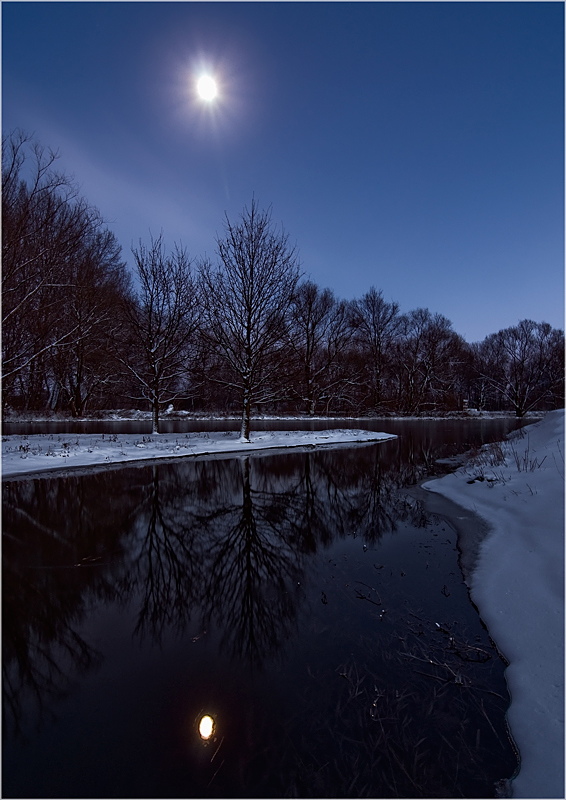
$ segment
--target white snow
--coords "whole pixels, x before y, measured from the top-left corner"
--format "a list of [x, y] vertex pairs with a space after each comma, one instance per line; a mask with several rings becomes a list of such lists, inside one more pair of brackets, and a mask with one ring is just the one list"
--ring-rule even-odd
[[[347, 415], [339, 417], [294, 415], [256, 414], [251, 416], [252, 421], [262, 420], [277, 421], [298, 421], [306, 423], [341, 419], [346, 421], [374, 422], [380, 420], [404, 422], [430, 420], [436, 421], [460, 419], [503, 419], [514, 417], [510, 412], [498, 411], [481, 411], [469, 409], [465, 412], [448, 412], [443, 418], [436, 415], [402, 416], [396, 415], [374, 416], [351, 416]], [[123, 409], [96, 412], [92, 415], [87, 415], [73, 419], [73, 422], [112, 421], [151, 421], [154, 412], [135, 409], [128, 410]], [[160, 416], [169, 420], [185, 420], [204, 421], [208, 420], [225, 421], [241, 421], [241, 415], [223, 414], [177, 410], [170, 405]], [[8, 423], [69, 422], [69, 416], [56, 413], [28, 415], [7, 409], [3, 421]], [[534, 412], [526, 413], [526, 418], [536, 420], [543, 418], [546, 412]]]
[[[511, 784], [514, 798], [564, 798], [564, 410], [549, 412], [542, 422], [524, 428], [524, 438], [512, 437], [500, 447], [486, 445], [475, 458], [455, 473], [424, 484], [423, 488], [438, 493], [482, 517], [489, 524], [490, 532], [480, 546], [479, 558], [471, 577], [471, 596], [497, 645], [510, 663], [505, 672], [512, 700], [508, 713], [508, 722], [521, 756], [520, 772]], [[483, 475], [484, 480], [470, 480]]]
[[133, 434], [69, 434], [11, 435], [2, 437], [2, 477], [6, 478], [25, 474], [72, 467], [85, 467], [137, 461], [180, 457], [227, 454], [245, 454], [260, 450], [296, 447], [322, 447], [377, 442], [397, 437], [392, 434], [371, 431], [338, 429], [315, 432], [309, 431], [298, 431], [256, 432], [251, 434], [249, 444], [234, 432], [147, 435]]

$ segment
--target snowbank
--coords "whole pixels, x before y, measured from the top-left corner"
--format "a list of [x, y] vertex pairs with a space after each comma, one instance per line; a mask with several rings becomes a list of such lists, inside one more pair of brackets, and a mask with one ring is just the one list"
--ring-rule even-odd
[[[463, 411], [453, 411], [420, 415], [407, 415], [388, 413], [383, 414], [349, 415], [334, 416], [330, 415], [280, 414], [255, 414], [251, 416], [252, 421], [262, 420], [269, 421], [300, 421], [308, 423], [315, 421], [349, 421], [374, 422], [379, 420], [394, 421], [434, 421], [458, 419], [516, 419], [515, 414], [510, 411], [481, 411], [474, 409]], [[61, 422], [75, 423], [86, 422], [144, 421], [151, 422], [153, 415], [153, 411], [143, 411], [136, 409], [121, 409], [91, 412], [79, 417], [71, 417], [67, 414], [52, 412], [45, 414], [18, 412], [7, 409], [3, 415], [3, 422], [12, 423]], [[223, 421], [234, 421], [241, 422], [241, 414], [216, 414], [208, 412], [200, 412], [176, 410], [168, 408], [160, 414], [160, 420]], [[535, 421], [544, 417], [545, 412], [530, 411], [524, 417]]]
[[479, 555], [471, 580], [471, 596], [497, 645], [510, 663], [506, 675], [512, 699], [508, 714], [510, 728], [521, 755], [521, 770], [512, 783], [513, 796], [525, 798], [564, 798], [564, 418], [564, 410], [551, 412], [540, 422], [523, 429], [524, 436], [514, 435], [500, 445], [487, 445], [457, 473], [424, 484], [423, 488], [440, 494], [483, 518], [492, 530], [480, 545]]
[[397, 437], [392, 434], [359, 430], [329, 430], [320, 432], [302, 431], [259, 432], [251, 434], [249, 443], [241, 441], [237, 432], [151, 435], [127, 434], [70, 434], [12, 435], [2, 437], [2, 478], [63, 468], [118, 464], [117, 463], [180, 457], [225, 454], [245, 454], [260, 450], [296, 447], [318, 447], [377, 442]]

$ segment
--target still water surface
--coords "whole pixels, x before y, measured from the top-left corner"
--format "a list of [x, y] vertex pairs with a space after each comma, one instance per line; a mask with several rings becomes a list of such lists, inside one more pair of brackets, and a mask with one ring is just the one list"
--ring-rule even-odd
[[[440, 469], [434, 460], [500, 437], [516, 423], [500, 420], [479, 422], [405, 423], [399, 439], [376, 445], [313, 452], [197, 460], [116, 469], [88, 474], [6, 481], [3, 485], [3, 642], [4, 680], [3, 795], [7, 797], [494, 797], [496, 781], [512, 776], [518, 762], [503, 718], [509, 702], [502, 661], [468, 598], [459, 568], [456, 535], [446, 520], [428, 514], [403, 488]], [[211, 738], [203, 741], [197, 728], [205, 713], [215, 721]]]

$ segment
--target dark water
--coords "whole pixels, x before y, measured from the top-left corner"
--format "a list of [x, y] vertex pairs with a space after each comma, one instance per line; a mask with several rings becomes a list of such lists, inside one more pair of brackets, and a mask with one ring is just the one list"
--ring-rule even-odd
[[[432, 436], [435, 440], [451, 437], [456, 441], [469, 434], [473, 437], [503, 437], [508, 431], [532, 421], [511, 418], [489, 419], [469, 419], [407, 420], [393, 419], [389, 420], [373, 419], [301, 419], [261, 419], [252, 421], [252, 430], [309, 430], [316, 431], [336, 428], [374, 430], [413, 436], [420, 439], [426, 429], [425, 438]], [[61, 421], [7, 422], [2, 423], [3, 435], [66, 434], [110, 433], [115, 434], [151, 434], [151, 420], [59, 420]], [[180, 420], [163, 418], [160, 422], [160, 433], [168, 433], [240, 431], [240, 421], [236, 419], [200, 419]]]
[[[219, 460], [190, 460], [168, 465], [130, 467], [68, 477], [8, 481], [3, 484], [3, 797], [494, 797], [496, 782], [512, 775], [518, 763], [503, 718], [509, 703], [502, 662], [468, 597], [460, 572], [454, 530], [406, 495], [402, 488], [439, 469], [433, 461], [503, 434], [500, 420], [490, 426], [456, 423], [408, 428], [398, 440], [365, 447]], [[216, 725], [210, 741], [200, 739], [197, 723], [203, 714], [212, 715]]]

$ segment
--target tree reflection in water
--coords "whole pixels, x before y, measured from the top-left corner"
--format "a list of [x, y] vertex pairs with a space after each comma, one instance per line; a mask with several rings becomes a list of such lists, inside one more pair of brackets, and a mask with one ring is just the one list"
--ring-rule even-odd
[[[71, 681], [103, 664], [111, 646], [102, 636], [99, 652], [92, 645], [90, 622], [97, 608], [111, 607], [123, 614], [135, 639], [166, 654], [179, 641], [186, 671], [196, 677], [201, 640], [193, 632], [207, 633], [219, 698], [225, 681], [229, 697], [219, 718], [221, 756], [212, 764], [176, 762], [166, 776], [157, 765], [179, 749], [171, 744], [166, 753], [153, 723], [140, 731], [155, 750], [154, 786], [164, 785], [170, 796], [293, 796], [433, 796], [438, 790], [461, 792], [458, 775], [469, 781], [472, 768], [481, 775], [473, 790], [492, 780], [481, 773], [483, 760], [496, 759], [491, 768], [499, 778], [513, 771], [513, 753], [488, 755], [487, 730], [492, 726], [503, 740], [505, 699], [490, 701], [503, 690], [502, 666], [492, 652], [488, 666], [465, 663], [457, 672], [457, 652], [449, 648], [416, 601], [422, 576], [404, 584], [390, 545], [431, 522], [419, 505], [408, 501], [398, 489], [426, 473], [435, 454], [427, 445], [406, 445], [407, 452], [392, 444], [280, 455], [187, 461], [123, 469], [82, 476], [5, 482], [3, 616], [4, 700], [9, 746], [16, 748], [14, 728], [33, 738], [28, 699], [31, 695], [52, 714], [57, 710], [57, 698], [71, 691]], [[463, 589], [463, 613], [473, 616], [488, 648], [489, 643]], [[437, 665], [430, 676], [419, 677], [424, 662], [433, 653]], [[431, 609], [443, 609], [442, 583], [434, 588]], [[49, 775], [37, 775], [35, 791], [49, 792]], [[461, 759], [454, 774], [446, 774], [456, 746]], [[432, 537], [423, 547], [435, 547], [439, 564], [446, 553]], [[428, 581], [435, 555], [426, 549]], [[379, 559], [392, 562], [383, 572], [375, 554], [383, 546]], [[84, 747], [84, 774], [93, 766]], [[168, 682], [167, 656], [160, 681]], [[377, 602], [387, 604], [387, 624]], [[102, 679], [99, 703], [107, 703]], [[245, 687], [240, 675], [256, 676]], [[16, 779], [5, 762], [8, 783]], [[130, 791], [144, 796], [135, 782]]]
[[203, 605], [205, 627], [209, 627], [211, 618], [222, 625], [225, 643], [230, 641], [235, 656], [241, 657], [258, 667], [287, 640], [297, 611], [297, 603], [294, 588], [301, 571], [301, 554], [294, 546], [289, 534], [289, 506], [277, 493], [252, 490], [250, 479], [250, 458], [240, 459], [242, 478], [242, 497], [240, 503], [221, 507], [211, 515], [201, 516], [199, 520], [208, 548], [204, 577]]
[[385, 532], [395, 530], [398, 520], [420, 519], [423, 510], [398, 495], [398, 481], [391, 471], [384, 470], [374, 452], [360, 449], [352, 463], [344, 465], [346, 450], [328, 454], [322, 462], [308, 453], [278, 459], [291, 458], [292, 468], [288, 477], [270, 468], [269, 459], [241, 459], [196, 462], [196, 469], [152, 467], [152, 479], [144, 487], [137, 511], [135, 556], [120, 585], [121, 597], [135, 596], [140, 603], [135, 633], [160, 641], [165, 630], [184, 631], [195, 608], [200, 614], [199, 629], [209, 631], [214, 621], [223, 631], [223, 641], [231, 646], [234, 656], [245, 658], [258, 667], [288, 639], [295, 618], [305, 554], [313, 553], [352, 532], [374, 544]]
[[70, 691], [73, 675], [97, 667], [102, 655], [84, 639], [79, 630], [94, 603], [111, 601], [116, 598], [115, 571], [109, 564], [110, 558], [121, 552], [120, 537], [114, 533], [132, 524], [132, 508], [111, 494], [101, 507], [99, 500], [101, 489], [107, 484], [104, 476], [94, 476], [90, 481], [74, 478], [13, 481], [4, 483], [2, 533], [3, 546], [2, 599], [3, 685], [3, 721], [8, 730], [21, 731], [22, 709], [26, 702], [35, 706], [34, 716], [52, 708], [50, 702]]
[[185, 505], [186, 501], [175, 475], [167, 471], [168, 478], [160, 482], [160, 467], [155, 465], [146, 469], [151, 479], [141, 487], [141, 497], [137, 509], [135, 545], [131, 552], [129, 568], [119, 582], [118, 589], [123, 602], [129, 602], [133, 597], [139, 608], [134, 634], [142, 638], [149, 636], [156, 644], [161, 642], [165, 634], [171, 630], [181, 635], [190, 619], [194, 603], [201, 590], [203, 565], [202, 544], [192, 523], [193, 516]]

